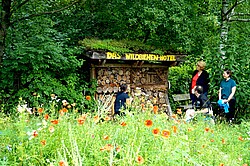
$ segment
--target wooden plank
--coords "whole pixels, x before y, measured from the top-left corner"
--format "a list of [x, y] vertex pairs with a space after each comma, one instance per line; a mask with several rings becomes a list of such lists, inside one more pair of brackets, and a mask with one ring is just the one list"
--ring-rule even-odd
[[144, 54], [138, 53], [126, 53], [120, 54], [113, 52], [102, 52], [88, 51], [85, 55], [92, 59], [105, 59], [122, 60], [133, 60], [150, 61], [168, 61], [173, 62], [178, 61], [184, 57], [187, 55], [175, 54], [168, 54], [162, 55], [151, 53], [142, 53]]
[[176, 106], [179, 108], [183, 108], [183, 110], [189, 109], [193, 108], [192, 104], [188, 104], [186, 105], [180, 105]]
[[190, 94], [177, 94], [173, 95], [174, 102], [175, 101], [181, 101], [190, 100]]
[[169, 67], [170, 66], [163, 65], [157, 64], [159, 65], [153, 64], [144, 64], [141, 66], [135, 66], [135, 64], [121, 64], [115, 63], [117, 64], [113, 63], [107, 63], [107, 61], [104, 65], [96, 64], [97, 65], [93, 64], [95, 67], [113, 68], [114, 67], [125, 68], [123, 67], [132, 68], [140, 68], [144, 67], [153, 68], [164, 68], [168, 69]]

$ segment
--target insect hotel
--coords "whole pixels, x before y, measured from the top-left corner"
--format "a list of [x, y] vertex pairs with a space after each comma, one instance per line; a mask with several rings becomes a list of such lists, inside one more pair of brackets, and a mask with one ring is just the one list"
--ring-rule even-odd
[[184, 55], [163, 55], [151, 54], [129, 53], [119, 54], [111, 52], [107, 52], [87, 51], [87, 57], [89, 58], [89, 62], [91, 66], [91, 70], [90, 77], [97, 80], [97, 89], [95, 98], [100, 101], [104, 103], [108, 100], [112, 103], [111, 96], [114, 98], [115, 94], [119, 91], [119, 86], [122, 84], [127, 84], [128, 88], [128, 92], [129, 96], [139, 101], [140, 105], [146, 112], [146, 107], [152, 108], [156, 106], [157, 107], [157, 111], [171, 113], [171, 109], [169, 104], [168, 95], [169, 84], [168, 81], [168, 70], [170, 66], [174, 66], [178, 64], [181, 60]]

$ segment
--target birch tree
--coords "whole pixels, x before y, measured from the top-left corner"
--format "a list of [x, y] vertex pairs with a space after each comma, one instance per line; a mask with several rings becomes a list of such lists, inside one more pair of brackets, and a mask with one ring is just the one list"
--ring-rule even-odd
[[222, 0], [222, 14], [221, 12], [222, 18], [221, 25], [221, 29], [220, 38], [221, 36], [219, 51], [221, 55], [221, 56], [224, 60], [226, 54], [225, 45], [228, 37], [228, 33], [230, 24], [230, 22], [250, 22], [250, 16], [249, 1], [247, 0]]

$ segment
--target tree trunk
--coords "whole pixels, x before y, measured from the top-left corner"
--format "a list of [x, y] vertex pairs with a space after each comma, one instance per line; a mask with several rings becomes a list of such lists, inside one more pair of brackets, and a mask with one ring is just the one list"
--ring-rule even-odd
[[225, 44], [227, 40], [228, 34], [228, 15], [226, 14], [228, 10], [228, 4], [227, 0], [223, 0], [222, 3], [222, 21], [221, 26], [220, 39], [220, 43], [219, 52], [221, 56], [222, 59], [226, 58], [225, 57], [226, 52], [224, 48], [225, 48]]
[[250, 13], [235, 13], [234, 10], [240, 5], [244, 5], [244, 2], [248, 2], [245, 0], [240, 0], [242, 1], [235, 0], [232, 6], [229, 7], [229, 0], [222, 0], [222, 17], [221, 26], [220, 41], [219, 52], [222, 59], [225, 59], [226, 57], [226, 52], [225, 48], [228, 36], [229, 26], [229, 22], [235, 21], [240, 22], [250, 22], [250, 19], [248, 18], [243, 18], [240, 16], [249, 16], [250, 14]]
[[4, 55], [5, 45], [4, 42], [5, 44], [5, 39], [6, 35], [2, 27], [1, 26], [0, 33], [0, 66], [1, 66], [3, 57]]
[[11, 7], [11, 0], [2, 0], [2, 7], [3, 11], [2, 9], [1, 14], [0, 31], [0, 66], [2, 65], [3, 57], [4, 57], [5, 47], [5, 41], [7, 34], [7, 29], [8, 29], [10, 25], [10, 21], [11, 13], [10, 11]]

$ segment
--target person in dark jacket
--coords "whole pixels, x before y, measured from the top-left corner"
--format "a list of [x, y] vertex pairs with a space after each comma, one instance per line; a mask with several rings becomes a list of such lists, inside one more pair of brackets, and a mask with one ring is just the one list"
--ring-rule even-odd
[[201, 85], [203, 89], [203, 93], [206, 97], [207, 96], [209, 87], [209, 75], [207, 71], [205, 70], [206, 64], [204, 61], [198, 61], [196, 66], [196, 70], [193, 72], [192, 77], [192, 81], [191, 81], [189, 90], [190, 92], [190, 97], [192, 101], [193, 106], [197, 99], [196, 95], [194, 93], [195, 88], [199, 85], [200, 87]]
[[114, 110], [115, 112], [113, 113], [120, 115], [121, 115], [120, 109], [122, 108], [126, 109], [126, 104], [129, 104], [129, 97], [127, 93], [126, 94], [127, 86], [126, 84], [122, 84], [120, 87], [120, 92], [117, 93], [114, 105]]
[[[203, 90], [202, 86], [197, 85], [194, 91], [194, 96], [195, 94], [197, 98], [195, 106], [196, 105], [197, 105], [196, 109], [188, 109], [186, 112], [186, 121], [190, 121], [191, 120], [198, 114], [202, 114], [206, 116], [213, 117], [213, 112], [212, 108], [211, 103], [207, 96], [203, 94]], [[211, 123], [214, 124], [214, 122], [213, 118], [209, 118]]]
[[196, 106], [197, 105], [198, 112], [197, 110], [196, 113], [209, 113], [210, 110], [212, 110], [211, 103], [207, 96], [205, 95], [204, 95], [202, 86], [198, 86], [200, 85], [196, 86], [194, 93], [195, 94], [197, 98], [196, 102], [197, 102]]

